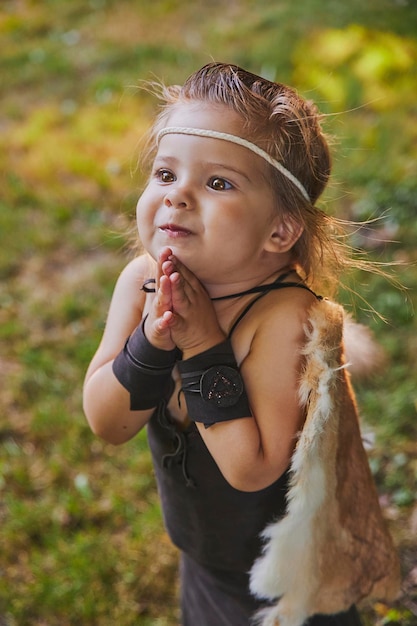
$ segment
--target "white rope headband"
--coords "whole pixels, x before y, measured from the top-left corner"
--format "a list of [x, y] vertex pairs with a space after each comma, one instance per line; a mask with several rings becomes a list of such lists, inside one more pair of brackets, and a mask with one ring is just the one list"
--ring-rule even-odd
[[305, 188], [299, 180], [288, 170], [280, 163], [272, 157], [265, 151], [254, 144], [238, 136], [217, 131], [204, 129], [184, 127], [165, 127], [158, 132], [157, 139], [157, 144], [163, 136], [169, 134], [180, 134], [201, 136], [225, 140], [242, 146], [247, 148], [265, 160], [294, 184], [299, 190], [305, 199], [310, 202], [309, 196]]

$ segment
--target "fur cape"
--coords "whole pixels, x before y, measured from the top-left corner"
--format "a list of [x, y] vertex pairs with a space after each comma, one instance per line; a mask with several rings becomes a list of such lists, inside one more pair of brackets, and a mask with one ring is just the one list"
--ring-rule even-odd
[[309, 320], [306, 343], [303, 352], [305, 360], [299, 388], [300, 400], [306, 411], [306, 420], [291, 461], [291, 478], [286, 515], [266, 528], [263, 534], [265, 542], [263, 553], [254, 564], [251, 571], [251, 591], [255, 596], [276, 602], [273, 606], [260, 612], [257, 617], [260, 626], [300, 626], [313, 614], [331, 614], [341, 612], [365, 598], [392, 599], [399, 590], [399, 564], [392, 540], [385, 526], [365, 451], [362, 444], [355, 399], [344, 360], [343, 329], [345, 315], [342, 307], [325, 299], [313, 304]]

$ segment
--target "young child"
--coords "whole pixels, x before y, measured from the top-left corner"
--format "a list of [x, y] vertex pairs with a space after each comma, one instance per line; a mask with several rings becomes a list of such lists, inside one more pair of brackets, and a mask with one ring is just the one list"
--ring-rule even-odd
[[343, 357], [343, 310], [327, 298], [337, 287], [337, 271], [347, 264], [330, 219], [316, 205], [330, 174], [330, 155], [316, 108], [288, 87], [264, 79], [233, 65], [212, 63], [193, 74], [182, 87], [162, 87], [164, 105], [148, 140], [153, 169], [137, 207], [137, 228], [146, 253], [129, 263], [117, 281], [103, 338], [87, 372], [84, 391], [84, 409], [92, 431], [109, 442], [120, 445], [147, 426], [166, 528], [181, 553], [181, 598], [183, 626], [241, 626], [252, 624], [295, 626], [353, 626], [361, 623], [354, 603], [369, 595], [385, 597], [395, 593], [398, 575], [396, 555], [383, 521], [360, 437], [355, 406]]

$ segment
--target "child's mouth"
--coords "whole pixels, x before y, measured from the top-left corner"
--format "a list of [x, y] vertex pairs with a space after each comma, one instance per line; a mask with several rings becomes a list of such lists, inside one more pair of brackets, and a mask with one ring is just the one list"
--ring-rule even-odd
[[185, 237], [191, 234], [191, 231], [179, 225], [170, 223], [163, 225], [158, 229], [163, 232], [170, 237], [174, 238]]

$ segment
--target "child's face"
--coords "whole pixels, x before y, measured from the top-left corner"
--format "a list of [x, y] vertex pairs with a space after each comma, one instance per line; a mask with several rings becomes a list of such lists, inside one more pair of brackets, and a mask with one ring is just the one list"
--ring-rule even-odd
[[[269, 241], [277, 216], [273, 193], [267, 179], [267, 166], [263, 159], [246, 148], [221, 139], [177, 134], [168, 134], [161, 138], [149, 181], [137, 205], [137, 222], [141, 241], [147, 251], [156, 259], [162, 248], [170, 247], [175, 255], [194, 272], [204, 284], [240, 281], [245, 276], [254, 276], [264, 263], [266, 255], [270, 254]], [[243, 125], [239, 116], [226, 107], [200, 104], [189, 104], [176, 108], [167, 122], [167, 126], [182, 126], [215, 130], [243, 136]]]

